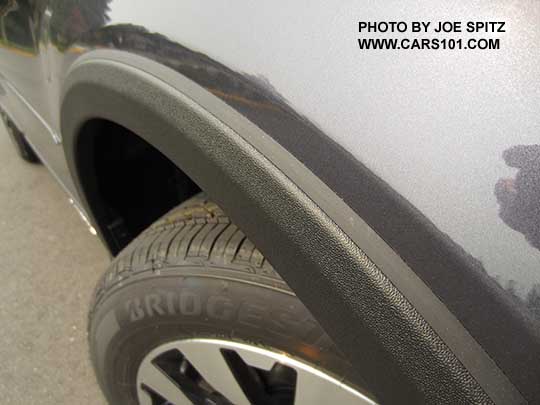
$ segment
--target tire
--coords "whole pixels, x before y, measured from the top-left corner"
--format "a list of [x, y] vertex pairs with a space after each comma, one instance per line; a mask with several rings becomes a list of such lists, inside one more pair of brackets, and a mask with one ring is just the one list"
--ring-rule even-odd
[[35, 152], [26, 139], [23, 133], [8, 119], [4, 119], [7, 131], [17, 151], [19, 156], [25, 161], [33, 164], [37, 164], [41, 163], [41, 161]]
[[327, 372], [339, 380], [345, 378], [351, 366], [341, 355], [317, 322], [257, 249], [215, 204], [199, 195], [171, 211], [145, 231], [117, 256], [97, 286], [89, 317], [89, 340], [92, 360], [98, 380], [110, 404], [137, 404], [136, 374], [139, 366], [147, 354], [159, 345], [176, 340], [195, 338], [207, 338], [246, 343], [286, 353]]

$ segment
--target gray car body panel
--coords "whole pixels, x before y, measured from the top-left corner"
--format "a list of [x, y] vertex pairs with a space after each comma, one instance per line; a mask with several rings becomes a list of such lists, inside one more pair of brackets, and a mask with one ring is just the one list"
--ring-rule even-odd
[[[148, 7], [147, 3], [116, 0], [101, 5], [102, 18], [90, 19], [83, 29], [62, 32], [70, 38], [62, 48], [52, 43], [58, 36], [58, 15], [77, 24], [77, 14], [56, 10], [52, 3], [29, 18], [34, 22], [35, 53], [7, 48], [0, 50], [0, 82], [6, 91], [1, 104], [21, 127], [44, 160], [70, 193], [78, 199], [61, 145], [54, 141], [60, 135], [61, 95], [70, 67], [80, 56], [96, 48], [113, 48], [155, 59], [212, 92], [266, 132], [303, 163], [376, 231], [440, 298], [505, 371], [512, 361], [526, 368], [538, 358], [539, 313], [534, 300], [540, 285], [540, 260], [537, 192], [540, 175], [536, 147], [540, 130], [540, 55], [537, 51], [540, 39], [540, 3], [533, 0], [516, 3], [454, 1], [452, 5], [418, 1], [405, 7], [397, 2], [346, 2], [332, 8], [323, 2], [296, 2], [280, 9], [273, 5], [244, 3], [210, 6], [201, 2], [162, 1], [159, 7]], [[491, 51], [361, 51], [357, 49], [357, 20], [504, 20], [507, 32], [501, 35], [502, 49]], [[518, 177], [527, 174], [521, 211], [512, 213], [513, 192], [504, 188], [504, 178]], [[525, 387], [532, 378], [520, 377], [516, 367], [510, 374]], [[506, 316], [497, 309], [505, 307], [511, 315]], [[508, 342], [521, 348], [507, 349]]]

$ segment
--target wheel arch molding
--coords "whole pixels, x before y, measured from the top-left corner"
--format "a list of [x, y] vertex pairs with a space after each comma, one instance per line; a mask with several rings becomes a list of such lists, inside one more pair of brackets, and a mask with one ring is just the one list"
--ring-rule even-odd
[[266, 256], [353, 364], [360, 381], [383, 403], [523, 403], [524, 399], [490, 358], [449, 311], [402, 260], [334, 193], [309, 170], [259, 128], [215, 96], [177, 72], [146, 58], [118, 51], [96, 50], [81, 56], [70, 69], [64, 86], [61, 110], [61, 126], [65, 155], [83, 206], [100, 229], [99, 212], [91, 192], [84, 188], [81, 179], [85, 171], [77, 155], [79, 137], [84, 124], [95, 118], [111, 121], [128, 129], [160, 151], [222, 207]]

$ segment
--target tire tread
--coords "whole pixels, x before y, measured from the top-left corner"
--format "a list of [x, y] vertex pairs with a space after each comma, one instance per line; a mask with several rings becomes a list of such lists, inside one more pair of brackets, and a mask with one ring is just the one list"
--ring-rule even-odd
[[199, 194], [168, 212], [131, 242], [114, 260], [108, 271], [104, 274], [96, 287], [91, 313], [95, 310], [105, 295], [119, 285], [123, 285], [135, 276], [150, 275], [163, 267], [180, 266], [189, 263], [205, 267], [216, 267], [222, 270], [234, 272], [236, 278], [245, 275], [258, 276], [269, 283], [291, 291], [262, 254], [237, 226], [233, 224], [218, 206], [206, 198], [205, 194]]

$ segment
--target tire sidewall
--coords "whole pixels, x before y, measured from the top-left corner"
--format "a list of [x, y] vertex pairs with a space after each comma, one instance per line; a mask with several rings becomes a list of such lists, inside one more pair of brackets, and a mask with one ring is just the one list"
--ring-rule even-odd
[[156, 273], [114, 288], [101, 297], [90, 317], [89, 336], [92, 360], [101, 386], [110, 403], [136, 404], [136, 376], [139, 365], [149, 352], [164, 343], [193, 338], [208, 338], [238, 341], [284, 352], [330, 372], [339, 379], [348, 374], [350, 366], [339, 354], [330, 340], [302, 303], [288, 291], [262, 284], [257, 284], [234, 278], [224, 268], [224, 278], [194, 276], [202, 271], [196, 265], [180, 268], [163, 269]]

